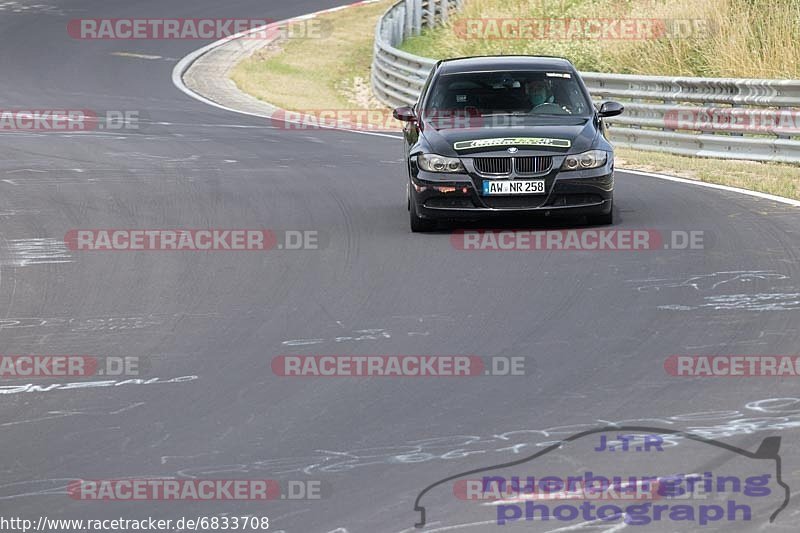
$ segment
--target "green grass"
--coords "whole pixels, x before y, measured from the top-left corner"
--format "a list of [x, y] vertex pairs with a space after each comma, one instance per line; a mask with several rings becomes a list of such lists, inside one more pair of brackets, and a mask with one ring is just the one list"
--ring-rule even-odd
[[[437, 58], [499, 54], [553, 55], [569, 58], [579, 70], [636, 74], [755, 78], [800, 78], [800, 1], [796, 0], [466, 0], [464, 9], [452, 18], [446, 27], [428, 31], [405, 42], [401, 49], [415, 54]], [[536, 19], [595, 18], [600, 17], [679, 20], [697, 26], [684, 38], [632, 39], [492, 39], [464, 38], [463, 32], [459, 32], [459, 20], [476, 19]]]
[[742, 188], [800, 200], [800, 166], [785, 164], [725, 160], [689, 157], [656, 152], [649, 152], [624, 148], [616, 148], [616, 165], [621, 168], [632, 169], [662, 173], [718, 184]]

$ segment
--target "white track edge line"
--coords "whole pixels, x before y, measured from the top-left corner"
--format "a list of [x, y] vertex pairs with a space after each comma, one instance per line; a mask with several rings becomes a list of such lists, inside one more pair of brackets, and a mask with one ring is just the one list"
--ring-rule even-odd
[[662, 174], [635, 170], [626, 169], [620, 167], [618, 170], [624, 173], [644, 176], [656, 178], [674, 182], [698, 186], [731, 192], [768, 200], [796, 207], [800, 207], [800, 201], [776, 195], [729, 186], [701, 181]]
[[[247, 30], [218, 40], [191, 52], [179, 60], [171, 72], [172, 83], [185, 94], [208, 105], [231, 112], [261, 118], [265, 118], [273, 120], [280, 120], [286, 123], [300, 123], [282, 118], [277, 118], [267, 114], [244, 111], [229, 107], [209, 99], [189, 89], [183, 82], [183, 75], [196, 60], [210, 51], [231, 41], [238, 39], [247, 35], [283, 25], [293, 21], [304, 20], [325, 13], [337, 11], [351, 7], [375, 2], [376, 0], [366, 0], [313, 13], [276, 22], [263, 26]], [[319, 125], [320, 128], [394, 139], [402, 139], [402, 136], [373, 132], [355, 130]]]

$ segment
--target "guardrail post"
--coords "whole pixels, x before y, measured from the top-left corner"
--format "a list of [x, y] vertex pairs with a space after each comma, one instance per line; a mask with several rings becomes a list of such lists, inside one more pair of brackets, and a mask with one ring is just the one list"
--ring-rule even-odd
[[[677, 101], [673, 101], [665, 100], [662, 102], [667, 105], [673, 105], [671, 106], [676, 107], [679, 105]], [[673, 132], [677, 131], [673, 128], [670, 128], [666, 127], [666, 123], [665, 126], [662, 131], [668, 131]], [[641, 126], [637, 126], [636, 129], [641, 129]]]
[[447, 22], [449, 13], [449, 0], [440, 0], [440, 23], [444, 24]]
[[[731, 119], [733, 119], [734, 113], [734, 109], [743, 107], [738, 104], [734, 103], [731, 106], [732, 111], [731, 112]], [[743, 137], [744, 135], [743, 133], [731, 132], [730, 131], [730, 135], [733, 136]], [[717, 132], [713, 132], [711, 133], [715, 133]]]
[[422, 0], [413, 0], [413, 34], [418, 36], [421, 32], [422, 24]]
[[405, 0], [404, 7], [404, 11], [403, 30], [402, 32], [404, 40], [409, 38], [412, 34], [413, 14], [413, 6], [414, 0]]
[[430, 28], [435, 25], [435, 0], [427, 0], [425, 7], [425, 27]]
[[[786, 117], [792, 117], [794, 113], [798, 109], [794, 109], [781, 107], [777, 111], [776, 116], [780, 117], [784, 112]], [[781, 133], [777, 133], [777, 138], [791, 140], [793, 137], [793, 135], [789, 133]], [[776, 122], [780, 128], [781, 119], [777, 118]], [[794, 122], [800, 121], [800, 116], [798, 116]]]
[[402, 13], [398, 13], [392, 18], [393, 36], [392, 46], [398, 46], [402, 43], [403, 37], [403, 29], [401, 23], [402, 17], [401, 19]]

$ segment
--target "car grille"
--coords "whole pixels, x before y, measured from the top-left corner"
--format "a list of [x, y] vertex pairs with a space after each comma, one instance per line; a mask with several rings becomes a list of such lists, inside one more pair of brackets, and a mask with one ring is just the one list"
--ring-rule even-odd
[[524, 157], [518, 157], [514, 158], [516, 171], [520, 174], [539, 174], [549, 171], [552, 166], [553, 160], [551, 156], [528, 156]]
[[474, 165], [477, 172], [486, 175], [510, 175], [513, 167], [518, 174], [540, 174], [548, 172], [552, 168], [553, 158], [550, 156], [525, 156], [523, 157], [482, 157], [474, 158]]
[[474, 159], [475, 168], [479, 173], [495, 175], [506, 175], [511, 173], [511, 158], [503, 157], [480, 157]]

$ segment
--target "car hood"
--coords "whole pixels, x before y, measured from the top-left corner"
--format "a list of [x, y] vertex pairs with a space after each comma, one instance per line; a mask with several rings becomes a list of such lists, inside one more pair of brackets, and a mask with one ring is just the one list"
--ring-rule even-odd
[[592, 149], [598, 135], [598, 131], [592, 119], [575, 117], [568, 120], [539, 120], [535, 123], [529, 119], [523, 124], [516, 124], [512, 126], [444, 127], [435, 120], [426, 121], [421, 133], [428, 148], [431, 152], [446, 156], [471, 155], [477, 153], [502, 151], [515, 146], [520, 152], [527, 151], [552, 154], [576, 153]]

